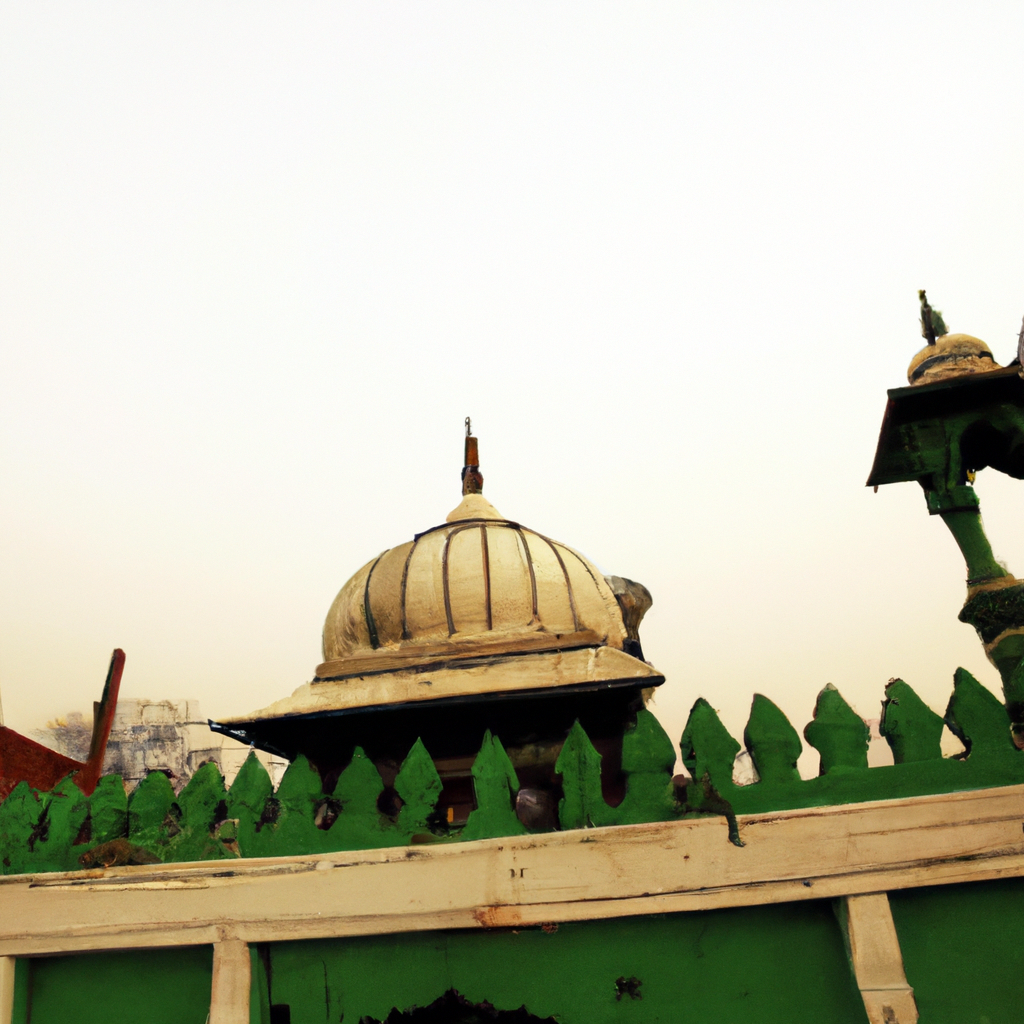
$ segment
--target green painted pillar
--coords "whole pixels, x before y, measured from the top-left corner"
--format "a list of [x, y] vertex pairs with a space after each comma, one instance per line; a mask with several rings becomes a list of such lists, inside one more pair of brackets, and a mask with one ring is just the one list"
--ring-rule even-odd
[[983, 527], [977, 494], [970, 485], [962, 485], [939, 491], [933, 490], [926, 491], [929, 514], [939, 514], [956, 541], [964, 557], [967, 566], [969, 586], [993, 579], [1010, 576], [1009, 572], [997, 562]]

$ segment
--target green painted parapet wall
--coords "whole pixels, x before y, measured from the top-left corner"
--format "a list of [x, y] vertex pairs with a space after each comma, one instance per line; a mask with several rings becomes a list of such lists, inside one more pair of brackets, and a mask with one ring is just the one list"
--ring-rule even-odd
[[[490, 931], [439, 931], [253, 945], [249, 1024], [440, 1024], [704, 1024], [868, 1024], [863, 1003], [848, 962], [836, 909], [828, 899]], [[1020, 1020], [1020, 951], [1024, 946], [1024, 878], [900, 890], [889, 897], [905, 969], [923, 1024], [1013, 1024]], [[11, 1024], [204, 1024], [209, 1020], [212, 947], [196, 946], [19, 959]]]
[[[331, 792], [325, 794], [319, 774], [303, 757], [290, 764], [276, 792], [264, 767], [251, 754], [229, 788], [214, 763], [203, 765], [177, 795], [164, 774], [154, 771], [128, 795], [119, 776], [105, 775], [89, 798], [68, 778], [47, 794], [21, 783], [0, 806], [0, 865], [4, 874], [74, 870], [115, 865], [293, 855], [478, 839], [526, 833], [513, 808], [519, 780], [499, 738], [487, 733], [473, 768], [476, 805], [464, 827], [447, 827], [437, 807], [442, 784], [427, 749], [418, 740], [408, 754], [389, 793], [373, 763], [358, 749]], [[559, 805], [560, 828], [573, 829], [671, 820], [694, 815], [721, 815], [729, 821], [732, 841], [740, 843], [734, 815], [970, 790], [1024, 782], [1024, 754], [1013, 744], [1005, 707], [966, 671], [959, 669], [944, 717], [929, 709], [906, 683], [896, 679], [887, 685], [880, 728], [893, 751], [894, 765], [867, 767], [868, 728], [833, 687], [822, 690], [803, 738], [820, 753], [820, 775], [803, 781], [795, 765], [802, 751], [801, 737], [777, 706], [761, 695], [755, 696], [743, 740], [760, 780], [747, 786], [733, 783], [733, 765], [742, 745], [727, 732], [710, 703], [700, 698], [693, 707], [679, 746], [689, 777], [672, 778], [676, 749], [652, 713], [642, 710], [623, 740], [624, 800], [613, 808], [602, 798], [599, 755], [578, 722], [570, 731], [556, 764], [564, 790]], [[942, 757], [939, 740], [946, 724], [967, 748], [959, 757]]]

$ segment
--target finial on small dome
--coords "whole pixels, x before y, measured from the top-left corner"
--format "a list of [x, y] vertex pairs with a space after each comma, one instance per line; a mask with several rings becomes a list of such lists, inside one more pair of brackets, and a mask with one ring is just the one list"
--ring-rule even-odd
[[930, 306], [927, 300], [926, 291], [922, 289], [918, 291], [921, 305], [921, 323], [922, 335], [930, 346], [936, 344], [936, 338], [947, 334], [948, 330], [941, 313]]
[[465, 420], [466, 433], [465, 444], [464, 466], [462, 470], [462, 495], [477, 494], [482, 493], [483, 483], [483, 477], [479, 470], [478, 440], [472, 435], [471, 418], [467, 416]]

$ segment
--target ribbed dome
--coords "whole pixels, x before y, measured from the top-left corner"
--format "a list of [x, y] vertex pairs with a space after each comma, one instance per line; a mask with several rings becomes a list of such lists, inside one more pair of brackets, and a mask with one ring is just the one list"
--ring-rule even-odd
[[908, 380], [911, 385], [920, 385], [967, 374], [987, 372], [999, 368], [988, 345], [979, 339], [969, 335], [949, 333], [939, 336], [933, 344], [927, 345], [916, 354], [908, 368]]
[[370, 561], [343, 586], [328, 612], [323, 633], [324, 662], [316, 671], [319, 679], [416, 666], [443, 659], [591, 646], [622, 648], [627, 635], [616, 597], [600, 572], [576, 551], [503, 517], [479, 494], [469, 494], [444, 522]]

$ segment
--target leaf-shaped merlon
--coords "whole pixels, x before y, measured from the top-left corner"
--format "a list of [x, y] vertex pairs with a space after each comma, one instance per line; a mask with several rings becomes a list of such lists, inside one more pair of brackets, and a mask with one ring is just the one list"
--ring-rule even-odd
[[896, 764], [941, 759], [941, 738], [944, 722], [942, 718], [923, 702], [913, 689], [901, 679], [893, 679], [886, 685], [879, 730], [890, 746]]
[[0, 806], [0, 864], [3, 874], [19, 874], [30, 870], [32, 848], [35, 844], [34, 837], [39, 834], [37, 828], [47, 808], [49, 798], [32, 789], [26, 781], [18, 783]]
[[267, 801], [273, 794], [273, 784], [265, 767], [259, 760], [254, 750], [250, 750], [228, 791], [228, 817], [239, 818], [244, 810], [258, 819]]
[[559, 821], [563, 829], [587, 828], [607, 824], [610, 816], [608, 807], [603, 798], [601, 784], [601, 758], [577, 718], [570, 730], [555, 765], [555, 772], [562, 777], [563, 796], [559, 803]]
[[78, 851], [72, 849], [74, 842], [86, 820], [88, 813], [88, 800], [75, 783], [73, 775], [69, 775], [60, 781], [51, 792], [47, 810], [46, 828], [39, 830], [32, 854], [32, 870], [41, 871], [76, 870], [79, 866], [76, 860]]
[[138, 783], [128, 799], [128, 837], [131, 843], [142, 846], [155, 853], [169, 841], [168, 819], [175, 797], [170, 781], [162, 771], [152, 771]]
[[287, 768], [276, 793], [276, 799], [279, 805], [279, 814], [272, 833], [268, 833], [266, 842], [272, 840], [274, 854], [281, 855], [325, 852], [329, 846], [326, 833], [316, 827], [316, 808], [323, 798], [323, 784], [318, 772], [305, 756], [300, 754]]
[[408, 836], [428, 832], [428, 821], [434, 812], [443, 785], [434, 763], [421, 739], [417, 739], [403, 763], [394, 783], [394, 788], [403, 803], [398, 815], [398, 829]]
[[384, 789], [384, 784], [377, 768], [360, 747], [356, 747], [349, 765], [341, 772], [332, 797], [340, 806], [339, 816], [328, 832], [330, 846], [335, 849], [365, 849], [383, 846], [389, 841], [386, 835], [390, 830], [390, 821], [381, 814], [378, 808], [378, 801]]
[[300, 754], [289, 765], [285, 771], [276, 793], [276, 798], [283, 808], [312, 812], [312, 806], [323, 796], [323, 785], [319, 773], [304, 755]]
[[706, 774], [714, 787], [718, 789], [732, 783], [733, 765], [741, 746], [722, 724], [717, 713], [704, 698], [699, 698], [692, 707], [680, 743], [680, 748], [684, 764], [692, 777], [699, 782]]
[[676, 760], [676, 752], [671, 740], [653, 713], [644, 708], [637, 712], [635, 724], [624, 733], [622, 749], [622, 769], [626, 774], [641, 773], [672, 773]]
[[819, 694], [815, 705], [813, 719], [804, 729], [805, 738], [820, 754], [820, 774], [824, 775], [835, 767], [868, 768], [867, 755], [870, 731], [865, 722], [856, 713], [832, 684], [828, 684]]
[[614, 812], [614, 823], [621, 824], [668, 820], [676, 816], [677, 808], [672, 779], [677, 754], [670, 739], [655, 716], [647, 709], [637, 711], [636, 722], [624, 733], [622, 749], [622, 766], [626, 776], [626, 791], [624, 799]]
[[179, 824], [181, 832], [170, 840], [164, 860], [177, 862], [216, 859], [224, 857], [226, 853], [221, 845], [212, 835], [219, 811], [226, 810], [226, 791], [223, 778], [215, 762], [209, 761], [197, 769], [179, 795], [176, 802], [181, 812]]
[[499, 739], [486, 730], [479, 753], [472, 767], [472, 773], [477, 807], [470, 814], [461, 836], [464, 840], [524, 834], [526, 830], [516, 815], [513, 805], [513, 800], [519, 788], [518, 780], [513, 766]]
[[272, 834], [269, 829], [264, 837], [260, 835], [263, 825], [263, 817], [268, 801], [273, 797], [273, 784], [268, 772], [256, 755], [255, 750], [251, 750], [235, 778], [228, 792], [227, 803], [227, 819], [238, 821], [237, 832], [237, 843], [241, 856], [259, 856], [267, 852], [267, 842]]
[[1007, 714], [1003, 705], [988, 689], [983, 686], [964, 668], [958, 668], [954, 675], [954, 690], [947, 708], [945, 720], [950, 729], [962, 742], [971, 757], [999, 756], [1014, 751]]
[[119, 775], [109, 774], [101, 777], [89, 800], [90, 829], [89, 840], [91, 846], [125, 837], [127, 826], [127, 796], [122, 779]]
[[802, 744], [796, 731], [782, 711], [769, 699], [760, 694], [755, 694], [747, 724], [744, 731], [744, 740], [762, 782], [780, 783], [801, 780], [796, 765], [802, 749]]

